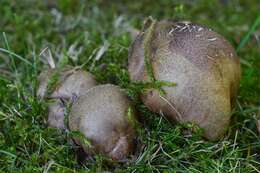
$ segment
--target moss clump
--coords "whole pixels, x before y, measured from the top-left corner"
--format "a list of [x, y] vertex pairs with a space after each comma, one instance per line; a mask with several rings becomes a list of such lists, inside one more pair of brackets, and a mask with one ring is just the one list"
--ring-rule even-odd
[[58, 85], [59, 83], [60, 78], [60, 74], [56, 69], [51, 75], [51, 76], [48, 81], [47, 88], [47, 95], [51, 94], [55, 89]]

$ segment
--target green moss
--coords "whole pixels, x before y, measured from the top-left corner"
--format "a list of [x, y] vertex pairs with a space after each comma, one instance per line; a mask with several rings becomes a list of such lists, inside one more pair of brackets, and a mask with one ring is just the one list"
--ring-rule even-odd
[[156, 81], [150, 82], [133, 82], [128, 85], [128, 88], [132, 91], [130, 92], [134, 92], [135, 96], [135, 100], [139, 98], [137, 97], [141, 94], [139, 93], [145, 93], [147, 90], [154, 89], [158, 90], [161, 95], [165, 95], [166, 94], [162, 87], [173, 87], [177, 85], [177, 84], [172, 82], [164, 81], [154, 80]]
[[[259, 13], [259, 0], [241, 1], [234, 0], [224, 1], [220, 0], [176, 1], [167, 0], [161, 1], [150, 0], [138, 1], [120, 1], [109, 3], [105, 1], [77, 1], [81, 3], [68, 2], [64, 5], [51, 1], [19, 1], [1, 0], [0, 5], [0, 30], [5, 33], [9, 47], [9, 52], [13, 52], [29, 61], [33, 66], [28, 66], [25, 62], [15, 56], [13, 58], [15, 66], [9, 63], [11, 57], [7, 53], [0, 52], [0, 67], [11, 72], [13, 76], [4, 76], [0, 73], [0, 172], [100, 172], [104, 171], [117, 172], [211, 172], [259, 172], [259, 162], [260, 140], [257, 133], [255, 118], [260, 98], [260, 66], [259, 41], [256, 36], [258, 28], [253, 27]], [[238, 54], [242, 63], [242, 79], [239, 95], [229, 129], [222, 140], [215, 142], [205, 141], [200, 135], [196, 133], [190, 137], [184, 137], [182, 131], [186, 128], [181, 125], [173, 125], [157, 114], [150, 112], [138, 98], [138, 92], [150, 87], [155, 88], [160, 86], [153, 84], [132, 83], [129, 79], [127, 69], [128, 48], [132, 40], [127, 33], [127, 25], [141, 28], [143, 19], [150, 15], [159, 20], [164, 19], [179, 19], [188, 20], [208, 26], [226, 37], [235, 48], [239, 48]], [[75, 147], [70, 142], [71, 136], [65, 132], [55, 129], [47, 128], [45, 104], [35, 98], [36, 79], [43, 66], [39, 61], [37, 56], [46, 44], [50, 47], [55, 58], [66, 55], [69, 48], [76, 43], [83, 48], [76, 62], [65, 61], [64, 64], [71, 65], [81, 65], [85, 63], [84, 68], [94, 74], [99, 83], [113, 83], [125, 88], [130, 97], [135, 99], [135, 106], [141, 119], [142, 133], [138, 134], [140, 141], [136, 155], [138, 159], [112, 166], [104, 162], [102, 157], [95, 157], [81, 166], [76, 160]], [[110, 45], [99, 61], [94, 61], [96, 53], [106, 40]], [[6, 41], [0, 32], [0, 47], [6, 49]], [[63, 18], [59, 21], [57, 16], [60, 12]]]
[[128, 110], [127, 108], [127, 114], [126, 112], [128, 122], [136, 129], [138, 130], [139, 127], [140, 129], [138, 122], [136, 118], [137, 118], [135, 112], [134, 108], [132, 107], [134, 106], [129, 106]]
[[154, 76], [153, 71], [152, 65], [150, 61], [151, 57], [150, 50], [150, 44], [152, 40], [153, 35], [156, 24], [156, 20], [150, 17], [145, 21], [144, 26], [144, 30], [145, 34], [144, 35], [143, 45], [144, 51], [144, 56], [145, 66], [148, 77], [148, 81], [150, 82], [154, 82], [155, 80]]
[[79, 131], [69, 131], [68, 134], [71, 138], [74, 138], [80, 140], [81, 144], [88, 148], [91, 148], [92, 146], [91, 142], [89, 142], [91, 141], [87, 139], [84, 135], [85, 134], [83, 134]]
[[159, 91], [161, 95], [165, 95], [165, 91], [161, 88], [164, 86], [173, 87], [177, 85], [174, 83], [169, 82], [165, 81], [156, 80], [153, 73], [153, 69], [151, 61], [151, 57], [154, 56], [150, 54], [151, 50], [150, 46], [154, 35], [154, 31], [156, 26], [157, 21], [151, 17], [149, 17], [144, 23], [143, 29], [144, 35], [143, 43], [144, 53], [144, 58], [146, 71], [148, 78], [148, 82], [145, 82], [144, 85], [145, 87], [142, 89], [149, 89], [153, 88], [158, 90]]
[[61, 59], [59, 61], [57, 66], [59, 67], [57, 68], [63, 68], [67, 66], [68, 63], [69, 65], [69, 57], [67, 55], [63, 55]]
[[55, 70], [51, 75], [51, 76], [48, 81], [47, 88], [47, 93], [50, 94], [54, 91], [58, 84], [58, 82], [60, 78], [60, 72], [59, 74], [58, 70]]

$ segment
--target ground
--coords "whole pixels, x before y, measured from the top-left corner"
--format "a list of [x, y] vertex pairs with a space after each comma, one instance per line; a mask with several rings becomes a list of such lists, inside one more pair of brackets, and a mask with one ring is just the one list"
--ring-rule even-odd
[[[113, 1], [109, 3], [104, 0], [93, 1], [75, 0], [40, 1], [26, 0], [0, 0], [0, 146], [0, 172], [99, 172], [104, 171], [129, 172], [260, 172], [260, 138], [257, 132], [256, 121], [257, 112], [260, 102], [260, 55], [259, 48], [260, 4], [258, 0], [220, 0], [172, 1], [168, 0], [158, 1]], [[158, 19], [182, 19], [200, 23], [212, 28], [227, 38], [235, 48], [241, 61], [242, 71], [242, 78], [235, 110], [233, 111], [231, 124], [224, 138], [219, 141], [211, 142], [204, 140], [199, 133], [188, 137], [183, 134], [183, 130], [191, 127], [180, 125], [173, 125], [163, 118], [149, 111], [136, 97], [136, 87], [130, 82], [126, 67], [128, 52], [128, 48], [132, 41], [130, 35], [127, 31], [132, 27], [140, 29], [143, 21], [148, 16]], [[82, 164], [77, 163], [75, 148], [70, 141], [70, 133], [49, 128], [46, 125], [46, 102], [36, 99], [37, 75], [46, 66], [40, 61], [39, 52], [47, 46], [50, 48], [56, 61], [60, 66], [68, 64], [76, 66], [81, 65], [87, 70], [94, 74], [99, 83], [111, 83], [119, 85], [127, 91], [128, 95], [138, 103], [137, 109], [146, 121], [139, 132], [140, 149], [136, 153], [137, 158], [125, 163], [110, 165], [104, 158], [97, 156]]]

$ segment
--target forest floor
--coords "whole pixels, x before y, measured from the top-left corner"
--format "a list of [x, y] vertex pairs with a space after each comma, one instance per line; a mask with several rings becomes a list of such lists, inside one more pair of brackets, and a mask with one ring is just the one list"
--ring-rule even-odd
[[[210, 1], [206, 0], [188, 1], [152, 1], [148, 0], [140, 1], [114, 1], [109, 3], [104, 0], [92, 1], [77, 0], [41, 1], [0, 0], [0, 7], [0, 146], [0, 172], [100, 172], [104, 171], [129, 172], [212, 172], [220, 173], [227, 172], [260, 172], [260, 139], [256, 126], [256, 120], [257, 112], [260, 106], [260, 24], [260, 4], [258, 0], [244, 1], [233, 0], [229, 1]], [[79, 164], [76, 158], [75, 148], [69, 140], [70, 136], [68, 132], [46, 127], [46, 102], [36, 99], [37, 75], [45, 68], [39, 57], [41, 50], [47, 46], [50, 48], [56, 61], [60, 64], [67, 64], [75, 66], [85, 64], [83, 68], [93, 74], [99, 83], [112, 83], [125, 88], [130, 97], [134, 97], [127, 70], [128, 49], [132, 41], [128, 31], [131, 27], [140, 29], [144, 19], [149, 16], [158, 19], [173, 19], [188, 20], [205, 25], [226, 37], [236, 50], [241, 62], [242, 76], [239, 92], [230, 126], [224, 138], [215, 142], [205, 141], [200, 134], [194, 134], [189, 137], [183, 135], [182, 130], [190, 127], [179, 125], [173, 125], [156, 114], [151, 112], [141, 103], [136, 107], [146, 121], [139, 133], [139, 140], [142, 144], [142, 148], [137, 152], [137, 159], [124, 163], [116, 163], [112, 166], [108, 164], [104, 158], [97, 156], [83, 164]]]

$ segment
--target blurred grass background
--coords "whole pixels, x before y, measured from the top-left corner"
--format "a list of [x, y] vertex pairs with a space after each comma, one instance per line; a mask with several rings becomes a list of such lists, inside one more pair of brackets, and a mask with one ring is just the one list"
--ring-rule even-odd
[[[41, 1], [31, 0], [0, 0], [0, 172], [101, 172], [105, 170], [119, 172], [260, 172], [260, 138], [257, 132], [255, 121], [260, 102], [260, 26], [260, 0], [210, 0], [179, 1], [175, 0], [111, 1], [99, 0], [95, 1], [73, 0], [45, 0]], [[76, 158], [75, 149], [69, 140], [69, 133], [53, 129], [46, 128], [46, 102], [36, 100], [35, 91], [37, 84], [36, 77], [44, 67], [43, 63], [39, 60], [39, 52], [47, 46], [51, 48], [56, 60], [60, 65], [69, 64], [75, 66], [85, 64], [84, 68], [94, 74], [99, 83], [113, 83], [125, 88], [131, 98], [135, 98], [135, 92], [131, 86], [126, 68], [128, 48], [132, 41], [128, 32], [129, 28], [141, 29], [143, 20], [149, 16], [159, 19], [171, 19], [188, 20], [206, 25], [226, 37], [236, 49], [241, 60], [242, 70], [242, 77], [240, 89], [230, 128], [223, 139], [217, 142], [205, 141], [198, 133], [189, 138], [182, 134], [182, 130], [188, 128], [181, 125], [172, 126], [168, 121], [148, 111], [146, 107], [140, 103], [137, 108], [146, 121], [139, 133], [142, 148], [136, 154], [137, 159], [133, 159], [126, 163], [110, 165], [100, 156], [87, 160], [84, 164], [79, 164]], [[100, 59], [96, 56], [101, 49], [105, 50]]]

